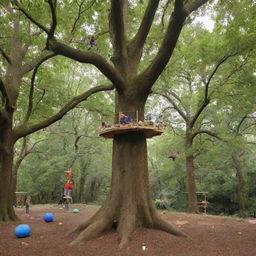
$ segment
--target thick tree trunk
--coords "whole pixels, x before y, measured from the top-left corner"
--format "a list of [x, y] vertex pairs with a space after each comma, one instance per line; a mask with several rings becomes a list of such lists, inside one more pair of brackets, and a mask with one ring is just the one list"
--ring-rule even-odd
[[187, 179], [187, 183], [188, 203], [188, 211], [191, 213], [199, 213], [199, 211], [197, 203], [196, 184], [195, 179], [195, 174], [194, 159], [193, 152], [189, 152], [191, 151], [192, 143], [192, 141], [190, 133], [187, 133], [186, 138], [186, 146], [185, 144], [186, 150], [186, 167]]
[[240, 156], [237, 154], [233, 154], [232, 157], [235, 169], [236, 169], [237, 184], [236, 191], [239, 208], [239, 213], [241, 217], [245, 217], [246, 215], [245, 198], [245, 181], [241, 163]]
[[[27, 141], [26, 136], [24, 139], [23, 137], [23, 142], [22, 147], [20, 153], [18, 157], [13, 165], [13, 179], [12, 177], [13, 182], [12, 183], [13, 195], [15, 195], [17, 184], [17, 177], [19, 168], [22, 162], [26, 156], [27, 154], [27, 149], [26, 151], [27, 145]], [[14, 204], [16, 208], [16, 196], [14, 196], [13, 199], [13, 206]]]
[[196, 188], [195, 177], [194, 159], [193, 155], [190, 155], [186, 156], [186, 163], [187, 179], [187, 183], [188, 201], [188, 211], [191, 213], [199, 213], [197, 202]]
[[[121, 247], [127, 242], [136, 228], [141, 227], [159, 229], [180, 236], [186, 236], [184, 233], [176, 229], [161, 219], [158, 214], [153, 205], [150, 194], [149, 189], [148, 166], [147, 161], [147, 149], [146, 138], [143, 132], [127, 132], [122, 134], [116, 134], [113, 143], [112, 168], [112, 179], [111, 190], [104, 205], [100, 209], [92, 218], [82, 225], [77, 228], [75, 232], [79, 235], [71, 244], [75, 244], [95, 237], [101, 234], [105, 231], [116, 227], [117, 229]], [[118, 104], [122, 111], [131, 109], [122, 107], [124, 105]], [[140, 111], [139, 118], [143, 118], [142, 111]], [[136, 109], [136, 104], [132, 104], [132, 106]]]
[[13, 159], [14, 145], [14, 141], [12, 133], [12, 114], [7, 116], [7, 111], [5, 120], [1, 119], [0, 126], [0, 184], [0, 221], [18, 220], [13, 208], [14, 193], [13, 192], [13, 174], [12, 169]]
[[126, 243], [129, 239], [134, 230], [138, 227], [144, 227], [160, 229], [173, 234], [178, 235], [185, 236], [185, 234], [166, 223], [159, 217], [153, 205], [150, 197], [148, 176], [146, 139], [143, 133], [129, 132], [128, 133], [116, 135], [113, 144], [113, 158], [112, 181], [111, 191], [105, 203], [97, 213], [89, 221], [77, 228], [76, 232], [80, 233], [73, 244], [96, 237], [105, 231], [117, 226], [120, 242], [120, 246]]

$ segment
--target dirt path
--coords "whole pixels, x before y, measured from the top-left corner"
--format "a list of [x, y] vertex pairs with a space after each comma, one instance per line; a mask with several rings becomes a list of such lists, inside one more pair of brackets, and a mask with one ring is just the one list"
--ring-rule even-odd
[[[249, 219], [243, 220], [238, 218], [218, 217], [207, 215], [196, 215], [181, 213], [172, 213], [162, 214], [163, 218], [172, 224], [177, 226], [191, 237], [190, 239], [178, 238], [164, 232], [156, 230], [141, 229], [137, 231], [129, 244], [126, 248], [119, 249], [116, 232], [112, 232], [78, 246], [73, 247], [69, 246], [70, 238], [67, 238], [67, 234], [73, 230], [77, 225], [87, 219], [95, 213], [98, 207], [94, 206], [76, 205], [72, 205], [71, 211], [65, 212], [57, 206], [45, 205], [40, 205], [31, 207], [31, 215], [26, 215], [23, 208], [15, 210], [21, 219], [20, 223], [0, 223], [0, 256], [83, 256], [138, 256], [142, 255], [153, 256], [250, 256], [256, 256], [256, 224], [250, 223]], [[27, 224], [31, 227], [31, 235], [26, 238], [16, 238], [13, 231], [17, 225], [22, 223]], [[55, 221], [50, 223], [44, 222], [42, 216], [47, 212], [54, 213]], [[76, 207], [81, 211], [77, 215], [72, 212]], [[146, 250], [142, 250], [142, 243], [146, 244]]]

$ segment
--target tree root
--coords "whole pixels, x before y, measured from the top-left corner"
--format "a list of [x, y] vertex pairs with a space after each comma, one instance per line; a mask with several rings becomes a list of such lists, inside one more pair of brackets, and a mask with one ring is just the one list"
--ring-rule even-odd
[[136, 228], [136, 224], [135, 215], [131, 215], [129, 216], [123, 216], [125, 217], [121, 219], [117, 229], [118, 233], [119, 241], [119, 247], [121, 248], [126, 244], [127, 244], [130, 239], [132, 234], [135, 230]]
[[158, 229], [176, 236], [184, 237], [189, 238], [185, 233], [171, 225], [162, 219], [153, 209], [147, 212], [139, 211], [144, 213], [138, 218], [137, 209], [130, 208], [128, 212], [127, 210], [120, 213], [119, 214], [120, 219], [116, 218], [119, 215], [115, 212], [105, 208], [101, 208], [95, 215], [75, 229], [76, 230], [70, 233], [78, 236], [72, 241], [70, 245], [75, 245], [80, 243], [97, 237], [101, 235], [106, 231], [113, 229], [117, 229], [119, 242], [119, 247], [122, 248], [127, 244], [136, 228], [139, 227]]
[[[112, 218], [105, 216], [105, 217], [94, 219], [93, 223], [92, 221], [89, 225], [90, 220], [86, 223], [77, 229], [76, 232], [80, 232], [77, 230], [81, 230], [83, 226], [85, 228], [78, 236], [74, 241], [72, 241], [70, 245], [75, 245], [80, 243], [84, 241], [88, 241], [89, 240], [97, 237], [103, 233], [103, 232], [111, 229], [112, 225]], [[85, 224], [88, 224], [86, 228], [86, 226]]]
[[1, 210], [0, 208], [0, 222], [11, 221], [19, 221], [19, 219], [17, 215], [16, 216], [15, 212], [7, 209], [8, 210]]
[[188, 236], [188, 235], [166, 222], [164, 220], [157, 216], [155, 216], [154, 221], [153, 227], [154, 229], [158, 229], [174, 235], [177, 236], [183, 237], [187, 238]]

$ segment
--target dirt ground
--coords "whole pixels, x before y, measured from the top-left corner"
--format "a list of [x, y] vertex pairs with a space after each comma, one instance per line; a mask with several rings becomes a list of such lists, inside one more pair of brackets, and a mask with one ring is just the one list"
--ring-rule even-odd
[[[31, 209], [30, 215], [26, 215], [23, 208], [15, 209], [21, 220], [19, 223], [8, 222], [6, 223], [0, 223], [0, 256], [83, 256], [138, 256], [142, 255], [155, 256], [256, 256], [256, 223], [254, 220], [225, 217], [220, 217], [208, 215], [197, 215], [181, 213], [162, 213], [163, 218], [189, 235], [191, 238], [179, 238], [161, 231], [155, 230], [141, 229], [136, 231], [131, 241], [125, 248], [119, 249], [116, 231], [109, 233], [78, 246], [69, 246], [70, 239], [67, 235], [78, 225], [95, 213], [98, 207], [85, 205], [72, 205], [71, 209], [67, 212], [56, 205], [34, 205]], [[16, 238], [14, 234], [14, 230], [17, 224], [28, 224], [31, 228], [31, 233], [29, 237], [23, 238]], [[53, 213], [55, 218], [54, 222], [47, 223], [43, 221], [43, 215], [47, 212]], [[72, 212], [74, 208], [81, 210], [76, 214]], [[142, 248], [142, 243], [147, 247], [144, 251]]]

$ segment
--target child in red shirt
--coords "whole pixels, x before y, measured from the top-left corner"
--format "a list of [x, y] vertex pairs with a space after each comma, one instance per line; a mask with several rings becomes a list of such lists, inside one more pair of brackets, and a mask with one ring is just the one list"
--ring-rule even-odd
[[68, 180], [68, 181], [64, 186], [64, 195], [66, 196], [70, 196], [71, 191], [74, 189], [74, 181], [72, 180]]

